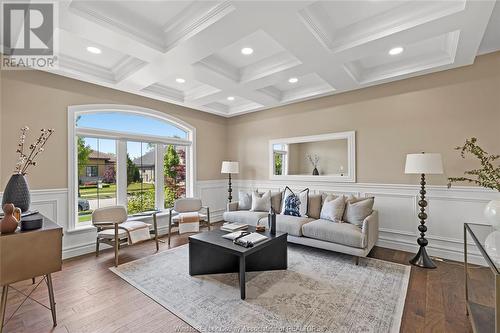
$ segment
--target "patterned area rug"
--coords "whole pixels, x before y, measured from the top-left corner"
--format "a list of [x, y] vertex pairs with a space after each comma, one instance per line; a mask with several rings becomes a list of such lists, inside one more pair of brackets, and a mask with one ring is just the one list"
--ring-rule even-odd
[[239, 299], [238, 274], [222, 274], [191, 277], [188, 273], [188, 246], [185, 245], [122, 265], [111, 270], [135, 287], [201, 332], [399, 332], [410, 272], [409, 266], [368, 258], [361, 258], [359, 266], [353, 265], [352, 256], [295, 245], [288, 245], [288, 271], [247, 272], [246, 300]]

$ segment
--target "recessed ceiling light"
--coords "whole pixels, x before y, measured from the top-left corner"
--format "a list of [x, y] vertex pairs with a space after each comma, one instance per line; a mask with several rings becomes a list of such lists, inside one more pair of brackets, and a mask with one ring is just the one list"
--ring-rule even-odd
[[404, 49], [402, 48], [404, 47], [395, 47], [391, 49], [390, 49], [388, 53], [391, 55], [397, 55], [402, 53]]
[[235, 99], [236, 98], [232, 96], [228, 96], [227, 99], [229, 101], [234, 101]]
[[182, 78], [176, 78], [176, 82], [178, 83], [182, 83], [181, 84], [186, 82], [186, 80]]
[[93, 46], [89, 46], [88, 48], [87, 46], [87, 51], [94, 54], [100, 54], [102, 53], [101, 49], [98, 48]]
[[294, 77], [291, 78], [287, 81], [290, 83], [297, 83], [298, 82], [298, 78]]
[[252, 48], [246, 47], [241, 49], [241, 53], [244, 55], [250, 55], [255, 51]]

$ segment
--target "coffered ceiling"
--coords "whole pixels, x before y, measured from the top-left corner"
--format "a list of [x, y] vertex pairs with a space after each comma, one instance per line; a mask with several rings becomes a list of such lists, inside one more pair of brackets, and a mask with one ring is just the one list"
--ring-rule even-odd
[[[479, 52], [485, 53], [500, 49], [500, 11], [493, 1], [460, 0], [446, 1], [378, 1], [276, 1], [92, 1], [75, 0], [59, 2], [60, 68], [53, 71], [58, 74], [228, 117], [304, 100], [471, 64]], [[87, 47], [94, 47], [99, 54], [88, 52]], [[481, 44], [486, 31], [485, 43]]]

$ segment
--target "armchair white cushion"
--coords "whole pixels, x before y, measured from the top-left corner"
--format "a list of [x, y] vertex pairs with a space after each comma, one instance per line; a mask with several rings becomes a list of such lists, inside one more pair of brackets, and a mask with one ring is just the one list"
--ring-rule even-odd
[[[207, 226], [209, 231], [211, 229], [210, 220], [210, 211], [209, 207], [202, 205], [202, 201], [198, 198], [182, 198], [175, 200], [174, 205], [169, 211], [168, 240], [168, 246], [170, 247], [172, 227], [179, 227], [180, 218], [181, 218], [179, 214], [186, 213], [198, 213], [200, 226], [203, 225]], [[204, 212], [201, 211], [204, 210]]]
[[[123, 206], [119, 205], [115, 206], [98, 208], [92, 212], [92, 224], [97, 228], [96, 249], [96, 257], [99, 253], [99, 245], [101, 242], [109, 245], [114, 248], [115, 262], [115, 266], [118, 266], [119, 259], [118, 254], [119, 248], [123, 245], [135, 243], [150, 239], [150, 233], [151, 225], [140, 221], [133, 221], [127, 222], [128, 218], [127, 209]], [[156, 216], [154, 213], [153, 218], [153, 227], [154, 237], [156, 244], [156, 250], [159, 250], [157, 226], [156, 223]]]
[[175, 200], [173, 208], [175, 212], [182, 213], [192, 212], [196, 212], [200, 211], [202, 207], [202, 203], [201, 199], [195, 198], [181, 198], [183, 199], [179, 199]]

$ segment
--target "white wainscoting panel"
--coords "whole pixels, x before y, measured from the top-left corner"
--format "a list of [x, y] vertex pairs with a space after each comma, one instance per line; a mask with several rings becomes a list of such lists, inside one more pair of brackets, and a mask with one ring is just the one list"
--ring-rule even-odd
[[[243, 180], [235, 180], [233, 183], [235, 200], [238, 200], [238, 190], [248, 191], [256, 189], [260, 191], [281, 191], [287, 185], [293, 190], [300, 190], [308, 187], [312, 193], [331, 192], [340, 194], [375, 197], [375, 207], [379, 212], [380, 232], [378, 246], [412, 252], [416, 252], [418, 248], [416, 241], [419, 233], [417, 229], [419, 222], [417, 215], [418, 211], [419, 185], [393, 184], [352, 183], [316, 182], [295, 182]], [[449, 189], [444, 186], [427, 186], [428, 213], [426, 237], [429, 241], [428, 251], [433, 256], [459, 261], [463, 261], [463, 222], [471, 222], [487, 224], [483, 217], [483, 210], [487, 202], [500, 197], [497, 192], [475, 187], [456, 186]], [[485, 264], [477, 249], [473, 245], [472, 240], [468, 240], [470, 245], [469, 252], [472, 263]]]
[[[410, 185], [353, 183], [307, 182], [256, 181], [252, 180], [233, 180], [233, 201], [238, 199], [238, 190], [249, 191], [255, 189], [277, 191], [283, 190], [287, 185], [296, 191], [308, 187], [312, 193], [330, 192], [375, 197], [375, 209], [379, 210], [380, 226], [380, 236], [377, 244], [383, 247], [413, 252], [417, 251], [416, 239], [418, 235], [417, 227], [419, 223], [417, 216], [418, 208], [418, 185]], [[428, 250], [431, 255], [459, 261], [463, 261], [463, 222], [486, 223], [482, 214], [484, 207], [489, 200], [498, 199], [500, 195], [496, 192], [474, 187], [453, 187], [449, 189], [443, 186], [427, 186], [427, 196], [429, 204], [427, 211], [429, 216], [427, 221], [428, 231], [426, 236], [429, 240]], [[64, 227], [63, 248], [63, 257], [68, 258], [94, 251], [96, 233], [93, 227], [69, 231], [68, 214], [68, 189], [48, 189], [44, 190], [32, 190], [32, 208], [38, 210]], [[210, 206], [212, 222], [220, 221], [227, 202], [227, 180], [208, 180], [196, 182], [195, 195], [201, 198], [204, 205]], [[484, 264], [478, 251], [472, 245], [470, 249], [471, 262]], [[161, 235], [167, 232], [167, 217], [163, 216], [158, 222]]]
[[227, 188], [228, 190], [228, 180], [207, 180], [205, 181], [199, 181], [196, 183], [195, 194], [198, 197], [202, 199], [203, 204], [210, 207], [211, 219], [213, 221], [222, 221], [222, 215], [226, 208], [227, 199], [228, 195]]

